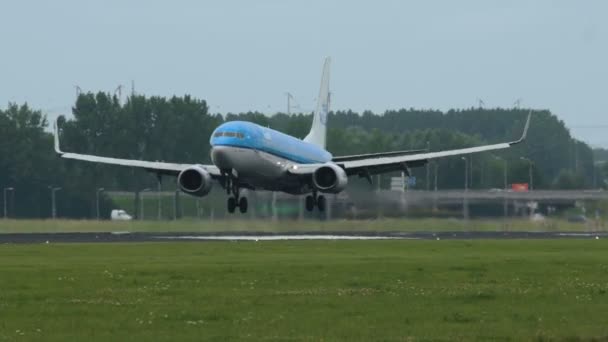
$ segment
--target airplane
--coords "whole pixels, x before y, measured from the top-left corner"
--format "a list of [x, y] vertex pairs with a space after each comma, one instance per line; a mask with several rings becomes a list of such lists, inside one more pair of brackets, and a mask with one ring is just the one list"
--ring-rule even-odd
[[522, 136], [518, 140], [502, 143], [435, 152], [423, 150], [395, 151], [345, 156], [334, 156], [325, 149], [327, 124], [330, 102], [329, 81], [331, 60], [328, 56], [324, 63], [318, 100], [310, 132], [303, 140], [250, 122], [234, 121], [223, 123], [214, 130], [210, 138], [212, 164], [180, 164], [154, 161], [132, 160], [65, 152], [60, 150], [58, 123], [54, 126], [54, 149], [62, 158], [145, 169], [159, 175], [169, 175], [177, 177], [177, 183], [181, 191], [193, 196], [202, 197], [210, 192], [215, 180], [228, 194], [227, 207], [229, 213], [234, 213], [238, 206], [240, 213], [246, 213], [248, 208], [247, 198], [241, 195], [240, 189], [279, 191], [295, 195], [307, 194], [304, 207], [310, 212], [316, 207], [321, 212], [326, 209], [326, 200], [323, 194], [336, 194], [346, 189], [349, 176], [359, 176], [372, 182], [371, 175], [403, 170], [409, 176], [412, 168], [423, 166], [433, 159], [509, 148], [524, 141], [530, 124], [531, 110], [528, 115]]

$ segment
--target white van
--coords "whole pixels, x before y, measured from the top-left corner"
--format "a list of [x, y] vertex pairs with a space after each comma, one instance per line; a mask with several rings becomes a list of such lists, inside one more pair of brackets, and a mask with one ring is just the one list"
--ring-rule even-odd
[[116, 209], [111, 211], [111, 220], [123, 221], [127, 221], [132, 220], [132, 216], [126, 213], [126, 211], [118, 209]]

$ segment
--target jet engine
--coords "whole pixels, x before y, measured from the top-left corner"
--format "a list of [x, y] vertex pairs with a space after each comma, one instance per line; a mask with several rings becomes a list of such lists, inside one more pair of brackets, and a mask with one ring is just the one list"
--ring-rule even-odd
[[180, 189], [185, 192], [191, 195], [195, 196], [202, 197], [208, 194], [212, 187], [212, 179], [210, 175], [204, 168], [199, 165], [194, 165], [187, 168], [180, 172], [177, 179]]
[[338, 193], [345, 189], [348, 182], [348, 178], [345, 172], [342, 168], [335, 164], [331, 163], [328, 163], [324, 165], [319, 167], [313, 172], [312, 179], [315, 188], [322, 192], [329, 193]]

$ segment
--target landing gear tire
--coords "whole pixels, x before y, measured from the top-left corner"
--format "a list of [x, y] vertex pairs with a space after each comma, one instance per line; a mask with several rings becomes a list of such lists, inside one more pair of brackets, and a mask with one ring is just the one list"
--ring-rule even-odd
[[241, 213], [243, 214], [247, 212], [248, 206], [248, 201], [246, 197], [241, 197], [238, 205], [240, 213]]
[[309, 195], [307, 197], [306, 195], [305, 204], [306, 210], [310, 212], [314, 209], [315, 203], [313, 196]]
[[326, 208], [326, 200], [324, 196], [323, 195], [319, 195], [317, 198], [317, 206], [320, 212], [324, 212]]
[[235, 198], [233, 197], [229, 197], [227, 203], [227, 208], [229, 213], [234, 213], [235, 211], [236, 205], [237, 207], [237, 202]]

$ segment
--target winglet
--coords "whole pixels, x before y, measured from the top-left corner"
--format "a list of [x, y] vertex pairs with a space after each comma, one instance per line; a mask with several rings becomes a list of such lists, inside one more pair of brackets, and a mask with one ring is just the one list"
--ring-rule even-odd
[[58, 118], [57, 118], [54, 123], [54, 148], [56, 152], [57, 153], [61, 155], [64, 153], [60, 150], [59, 135], [58, 122]]
[[523, 133], [520, 139], [517, 140], [510, 143], [510, 145], [513, 145], [518, 144], [522, 142], [526, 139], [528, 130], [529, 129], [530, 121], [532, 113], [532, 110], [530, 110], [528, 115], [526, 123], [524, 129]]

